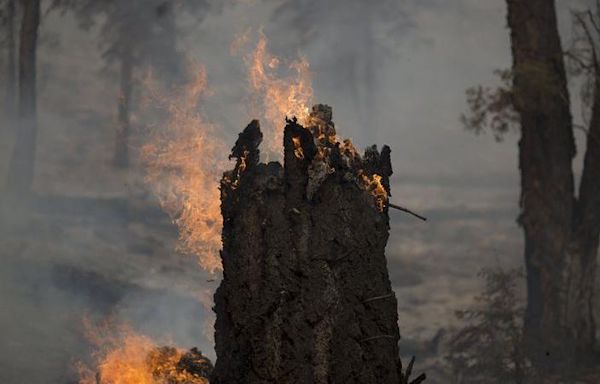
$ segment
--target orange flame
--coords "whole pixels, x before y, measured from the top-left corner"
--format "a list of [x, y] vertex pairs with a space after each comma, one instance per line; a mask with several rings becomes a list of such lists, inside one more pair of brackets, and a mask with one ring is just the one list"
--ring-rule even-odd
[[123, 340], [115, 337], [110, 337], [100, 341], [99, 350], [96, 354], [96, 359], [98, 359], [97, 372], [83, 365], [79, 365], [80, 377], [79, 384], [97, 384], [97, 375], [101, 378], [100, 383], [103, 384], [154, 384], [154, 379], [150, 368], [147, 364], [146, 358], [155, 346], [153, 342], [147, 337], [135, 334], [128, 331], [124, 331]]
[[177, 364], [185, 352], [174, 348], [161, 348], [149, 337], [135, 333], [132, 329], [124, 325], [113, 328], [109, 322], [96, 326], [91, 325], [90, 321], [84, 321], [87, 337], [97, 349], [93, 356], [96, 361], [96, 368], [92, 369], [83, 364], [78, 364], [78, 368], [80, 377], [79, 384], [158, 384], [167, 383], [208, 384], [208, 380], [185, 371], [177, 369]]
[[[295, 116], [302, 124], [308, 117], [313, 97], [312, 78], [309, 68], [309, 64], [306, 58], [302, 57], [290, 63], [284, 70], [293, 72], [287, 76], [280, 76], [282, 60], [267, 51], [267, 40], [264, 33], [260, 30], [258, 43], [253, 53], [245, 57], [245, 61], [248, 68], [248, 78], [251, 91], [256, 104], [251, 112], [263, 116], [265, 121], [263, 125], [267, 134], [266, 144], [268, 149], [275, 154], [281, 154], [283, 136], [284, 118]], [[247, 37], [238, 39], [235, 41], [247, 41]]]
[[147, 85], [153, 104], [169, 112], [165, 132], [155, 134], [151, 143], [142, 147], [142, 156], [145, 161], [147, 173], [146, 179], [153, 188], [163, 208], [172, 218], [180, 230], [180, 249], [184, 252], [197, 255], [201, 267], [211, 273], [222, 269], [220, 259], [222, 221], [220, 207], [219, 182], [222, 170], [226, 168], [226, 146], [216, 133], [215, 127], [204, 120], [198, 109], [199, 100], [207, 93], [206, 74], [203, 68], [196, 72], [194, 80], [174, 95], [167, 97], [157, 90], [150, 78]]
[[295, 135], [292, 139], [294, 147], [294, 153], [297, 159], [304, 159], [304, 154], [302, 146], [300, 137], [296, 136]]
[[388, 201], [388, 194], [385, 188], [381, 182], [382, 178], [379, 174], [373, 174], [371, 178], [366, 175], [360, 174], [364, 186], [366, 190], [374, 196], [376, 206], [381, 213], [384, 209]]

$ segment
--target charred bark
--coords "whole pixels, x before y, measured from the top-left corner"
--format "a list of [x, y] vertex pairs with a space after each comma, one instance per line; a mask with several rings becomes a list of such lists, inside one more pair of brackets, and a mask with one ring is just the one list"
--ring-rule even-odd
[[132, 92], [133, 82], [133, 58], [131, 50], [127, 48], [128, 44], [125, 44], [126, 48], [124, 48], [120, 55], [120, 83], [118, 103], [118, 124], [115, 139], [115, 145], [114, 164], [116, 167], [125, 168], [129, 166], [129, 148], [130, 124], [130, 112]]
[[40, 17], [40, 0], [25, 0], [23, 4], [23, 13], [21, 25], [19, 51], [19, 86], [18, 131], [15, 145], [8, 174], [8, 189], [14, 196], [25, 197], [30, 194], [33, 180], [35, 157], [35, 147], [37, 132], [36, 99], [36, 56], [38, 32]]
[[[284, 163], [260, 163], [258, 146], [262, 138], [258, 122], [254, 120], [241, 134], [231, 154], [238, 162], [233, 170], [225, 173], [221, 185], [222, 212], [224, 221], [222, 261], [224, 269], [222, 282], [215, 295], [217, 362], [211, 380], [212, 384], [269, 383], [397, 383], [404, 379], [399, 359], [397, 302], [389, 280], [384, 253], [389, 229], [387, 206], [379, 210], [376, 197], [365, 188], [361, 178], [378, 174], [389, 192], [388, 176], [392, 175], [388, 147], [380, 153], [373, 147], [364, 158], [327, 139], [320, 142], [313, 134], [324, 129], [305, 128], [290, 119], [284, 131]], [[313, 111], [312, 122], [334, 133], [330, 109], [319, 105]]]
[[554, 370], [576, 357], [590, 356], [595, 342], [595, 327], [592, 310], [592, 301], [598, 239], [598, 217], [600, 210], [600, 148], [593, 137], [600, 128], [600, 100], [595, 100], [593, 124], [589, 134], [579, 200], [575, 197], [572, 161], [575, 154], [575, 145], [566, 74], [563, 61], [563, 54], [557, 24], [554, 0], [507, 0], [513, 59], [513, 104], [520, 116], [521, 134], [519, 145], [519, 163], [521, 174], [521, 213], [519, 221], [524, 230], [528, 301], [526, 310], [524, 330], [529, 352], [535, 363], [547, 369]]

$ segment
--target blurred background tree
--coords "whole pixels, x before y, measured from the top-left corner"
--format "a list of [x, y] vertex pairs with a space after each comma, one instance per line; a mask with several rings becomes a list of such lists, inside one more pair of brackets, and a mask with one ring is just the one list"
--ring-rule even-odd
[[[499, 140], [513, 126], [520, 129], [519, 162], [521, 181], [521, 213], [518, 220], [525, 233], [525, 260], [527, 276], [527, 303], [524, 320], [524, 337], [529, 355], [537, 366], [551, 372], [573, 362], [587, 362], [595, 356], [596, 330], [593, 308], [600, 222], [600, 72], [597, 60], [596, 48], [600, 38], [598, 8], [573, 13], [575, 32], [573, 46], [566, 54], [561, 45], [554, 0], [507, 0], [513, 62], [512, 70], [499, 72], [504, 84], [497, 89], [477, 87], [467, 90], [470, 113], [461, 119], [466, 127], [477, 132], [489, 128]], [[585, 75], [583, 93], [591, 116], [585, 128], [573, 123], [564, 54], [574, 63], [575, 75]], [[576, 152], [574, 134], [575, 127], [585, 132], [586, 147], [579, 190], [576, 195], [573, 162]]]

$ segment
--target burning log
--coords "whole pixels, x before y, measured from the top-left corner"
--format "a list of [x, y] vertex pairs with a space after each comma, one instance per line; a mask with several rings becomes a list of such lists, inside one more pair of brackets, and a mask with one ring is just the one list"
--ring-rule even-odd
[[198, 384], [207, 384], [213, 369], [212, 363], [197, 348], [193, 348], [186, 352], [173, 347], [165, 346], [151, 348], [148, 352], [142, 345], [132, 345], [127, 344], [110, 352], [104, 358], [93, 377], [87, 369], [82, 370], [79, 384]]
[[314, 107], [304, 127], [294, 118], [287, 121], [284, 133], [284, 166], [277, 162], [259, 163], [259, 147], [262, 137], [258, 121], [252, 121], [239, 136], [230, 156], [237, 159], [234, 169], [225, 173], [221, 183], [221, 197], [223, 221], [223, 280], [215, 295], [215, 336], [217, 360], [211, 379], [212, 384], [271, 383], [335, 383], [396, 384], [407, 380], [399, 359], [397, 302], [389, 280], [384, 252], [389, 234], [389, 219], [388, 215], [389, 177], [392, 173], [389, 147], [384, 146], [381, 152], [371, 146], [361, 157], [350, 141], [338, 141], [331, 117], [331, 108], [320, 105]]
[[197, 348], [193, 348], [183, 354], [176, 348], [164, 346], [151, 351], [147, 359], [148, 366], [151, 367], [152, 375], [157, 383], [174, 384], [208, 384], [208, 380], [213, 368], [212, 364]]

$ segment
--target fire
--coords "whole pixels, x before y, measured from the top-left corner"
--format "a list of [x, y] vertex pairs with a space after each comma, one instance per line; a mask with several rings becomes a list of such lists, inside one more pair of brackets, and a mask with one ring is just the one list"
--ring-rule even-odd
[[300, 137], [296, 136], [295, 135], [292, 139], [294, 147], [294, 153], [297, 159], [304, 159], [304, 154], [301, 142]]
[[145, 161], [147, 173], [146, 178], [158, 197], [162, 207], [172, 218], [180, 230], [180, 249], [185, 252], [196, 255], [201, 266], [210, 273], [221, 270], [220, 256], [222, 220], [220, 210], [219, 179], [228, 162], [225, 156], [227, 148], [217, 134], [214, 126], [206, 122], [199, 111], [198, 104], [207, 91], [206, 76], [204, 68], [196, 71], [194, 80], [173, 95], [165, 96], [149, 78], [147, 85], [152, 104], [167, 112], [166, 131], [154, 134], [150, 144], [145, 145], [142, 150], [142, 156]]
[[[309, 179], [307, 187], [307, 195], [310, 199], [318, 189], [322, 182], [331, 174], [335, 172], [335, 168], [331, 166], [330, 161], [331, 149], [337, 146], [342, 159], [344, 163], [348, 168], [352, 168], [357, 164], [362, 163], [362, 158], [358, 151], [350, 139], [341, 139], [337, 135], [334, 123], [332, 119], [332, 110], [330, 106], [318, 104], [312, 107], [312, 111], [306, 120], [306, 127], [312, 134], [317, 149], [317, 153], [309, 166]], [[382, 177], [376, 173], [371, 176], [366, 175], [363, 169], [359, 169], [357, 176], [358, 184], [374, 197], [375, 205], [380, 212], [383, 212], [388, 200], [388, 193], [382, 183]], [[293, 136], [294, 148], [294, 152], [297, 158], [300, 158], [297, 153], [299, 143]]]
[[[308, 128], [314, 136], [317, 149], [317, 155], [311, 164], [312, 184], [309, 180], [309, 195], [311, 195], [323, 179], [333, 171], [328, 162], [330, 147], [339, 144], [342, 157], [348, 166], [361, 156], [350, 139], [339, 139], [331, 119], [331, 110], [309, 109], [313, 98], [312, 79], [308, 62], [304, 56], [287, 66], [287, 70], [292, 70], [295, 74], [287, 76], [280, 76], [282, 60], [267, 51], [267, 39], [261, 30], [257, 45], [253, 52], [244, 58], [248, 68], [248, 80], [256, 104], [252, 113], [264, 116], [266, 121], [267, 147], [273, 153], [280, 153], [283, 133], [283, 120], [287, 117], [296, 117], [300, 124]], [[361, 174], [360, 180], [365, 189], [373, 195], [378, 209], [382, 212], [388, 199], [387, 193], [381, 182], [381, 175], [366, 176]], [[235, 39], [231, 46], [232, 54], [249, 42], [249, 30]], [[304, 154], [299, 137], [293, 137], [294, 153], [297, 158], [304, 159]]]
[[354, 158], [359, 156], [359, 153], [350, 139], [346, 139], [341, 143], [340, 144], [340, 150], [343, 155], [349, 158]]
[[204, 377], [190, 372], [181, 367], [181, 360], [185, 355], [184, 351], [175, 348], [165, 347], [160, 347], [149, 337], [135, 333], [131, 328], [121, 325], [115, 329], [108, 322], [98, 326], [93, 326], [88, 322], [84, 322], [87, 337], [97, 349], [93, 356], [96, 361], [96, 368], [93, 370], [83, 364], [79, 364], [78, 368], [80, 376], [79, 384], [162, 384], [167, 383], [208, 384], [208, 380]]
[[244, 172], [247, 167], [247, 158], [249, 154], [249, 151], [245, 150], [242, 156], [239, 158], [240, 162], [239, 166], [237, 170], [235, 181], [233, 181], [231, 185], [232, 189], [236, 189], [239, 185], [242, 173]]
[[[267, 39], [261, 30], [256, 48], [251, 54], [245, 57], [245, 61], [248, 68], [248, 79], [254, 102], [252, 113], [264, 116], [263, 126], [266, 130], [268, 138], [266, 142], [267, 148], [275, 154], [280, 154], [283, 140], [283, 129], [285, 117], [296, 116], [301, 123], [305, 122], [309, 114], [309, 107], [312, 103], [313, 96], [312, 79], [309, 63], [305, 57], [301, 57], [289, 64], [282, 70], [282, 60], [267, 51]], [[244, 42], [248, 40], [246, 35], [235, 40]], [[280, 72], [293, 72], [288, 75], [281, 76]]]
[[361, 174], [361, 179], [366, 190], [372, 194], [375, 199], [375, 203], [379, 211], [382, 213], [388, 201], [388, 194], [385, 188], [381, 182], [383, 178], [377, 174], [373, 174], [372, 177], [366, 176], [368, 175]]

